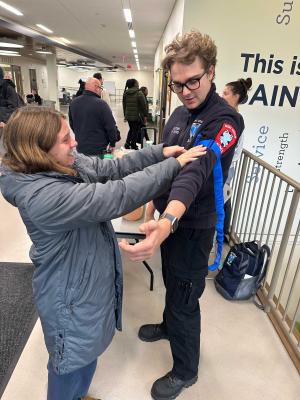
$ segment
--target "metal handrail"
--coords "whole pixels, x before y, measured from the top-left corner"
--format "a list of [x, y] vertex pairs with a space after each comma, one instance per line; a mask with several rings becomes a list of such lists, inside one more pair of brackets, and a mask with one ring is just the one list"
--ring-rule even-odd
[[284, 181], [295, 188], [295, 189], [300, 191], [300, 182], [297, 181], [288, 176], [269, 164], [265, 161], [256, 156], [247, 150], [243, 148], [243, 154], [244, 154], [249, 158], [253, 160], [263, 167], [267, 169], [282, 180]]
[[260, 296], [265, 305], [265, 309], [274, 325], [297, 368], [300, 373], [300, 327], [300, 305], [300, 183], [296, 181], [246, 150], [243, 151], [241, 158], [236, 164], [236, 175], [231, 183], [232, 191], [232, 212], [230, 232], [230, 240], [234, 243], [253, 240], [268, 244], [271, 248], [270, 264], [264, 288], [260, 291]]

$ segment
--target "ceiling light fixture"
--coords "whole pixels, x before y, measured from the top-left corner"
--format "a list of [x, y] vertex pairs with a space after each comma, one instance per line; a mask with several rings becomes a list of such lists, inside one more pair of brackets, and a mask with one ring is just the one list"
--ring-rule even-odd
[[138, 50], [137, 49], [133, 49], [133, 53], [136, 54], [138, 53]]
[[18, 53], [8, 53], [2, 52], [0, 49], [0, 55], [3, 56], [11, 57], [18, 56], [22, 56]]
[[131, 23], [132, 21], [132, 17], [131, 10], [128, 8], [124, 9], [123, 10], [124, 14], [126, 22], [127, 22]]
[[1, 7], [5, 9], [18, 16], [23, 16], [23, 13], [19, 11], [19, 10], [14, 7], [13, 7], [2, 1], [0, 1], [0, 7]]
[[72, 44], [71, 43], [68, 39], [61, 37], [60, 36], [60, 40], [68, 44]]
[[41, 24], [36, 24], [36, 26], [48, 33], [53, 33], [53, 31], [45, 26]]
[[136, 49], [137, 45], [135, 41], [132, 41], [131, 44], [134, 49], [135, 47]]
[[41, 54], [53, 54], [51, 51], [47, 50], [36, 50], [36, 53]]
[[0, 42], [0, 47], [15, 48], [22, 48], [25, 46], [18, 44], [11, 43], [5, 42]]
[[12, 54], [16, 54], [17, 52], [18, 51], [10, 50], [3, 50], [1, 49], [0, 51], [3, 53]]
[[135, 33], [133, 29], [131, 29], [130, 28], [129, 33], [130, 38], [135, 38]]

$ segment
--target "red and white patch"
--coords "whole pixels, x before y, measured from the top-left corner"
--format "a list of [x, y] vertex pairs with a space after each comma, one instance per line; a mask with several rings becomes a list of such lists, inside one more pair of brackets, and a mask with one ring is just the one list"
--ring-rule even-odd
[[221, 128], [216, 137], [215, 140], [221, 152], [221, 154], [223, 154], [233, 146], [237, 141], [237, 136], [236, 131], [233, 126], [227, 123], [224, 123]]

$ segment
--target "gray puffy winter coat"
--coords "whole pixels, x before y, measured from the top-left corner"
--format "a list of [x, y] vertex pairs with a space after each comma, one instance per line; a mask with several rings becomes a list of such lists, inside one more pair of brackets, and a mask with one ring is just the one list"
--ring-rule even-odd
[[179, 164], [173, 157], [163, 161], [162, 144], [131, 153], [118, 160], [101, 160], [97, 157], [87, 157], [77, 153], [74, 166], [81, 178], [72, 177], [54, 172], [29, 174], [17, 173], [2, 166], [0, 172], [0, 188], [5, 199], [18, 208], [33, 243], [30, 256], [35, 266], [33, 281], [34, 298], [41, 321], [48, 351], [55, 370], [59, 374], [69, 373], [92, 362], [105, 350], [112, 340], [116, 328], [121, 330], [122, 278], [121, 259], [117, 242], [110, 220], [129, 212], [165, 191], [180, 169]]

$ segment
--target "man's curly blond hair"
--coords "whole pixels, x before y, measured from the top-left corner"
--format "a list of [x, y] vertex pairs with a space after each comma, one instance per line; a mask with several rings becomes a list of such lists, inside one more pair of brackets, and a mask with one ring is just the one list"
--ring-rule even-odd
[[215, 66], [217, 61], [216, 57], [217, 53], [217, 48], [213, 40], [206, 34], [202, 34], [198, 31], [192, 31], [181, 36], [177, 35], [176, 37], [170, 44], [165, 47], [166, 56], [162, 62], [162, 67], [169, 70], [174, 63], [177, 62], [188, 65], [194, 62], [197, 56], [201, 59], [205, 71], [207, 71], [211, 65]]

